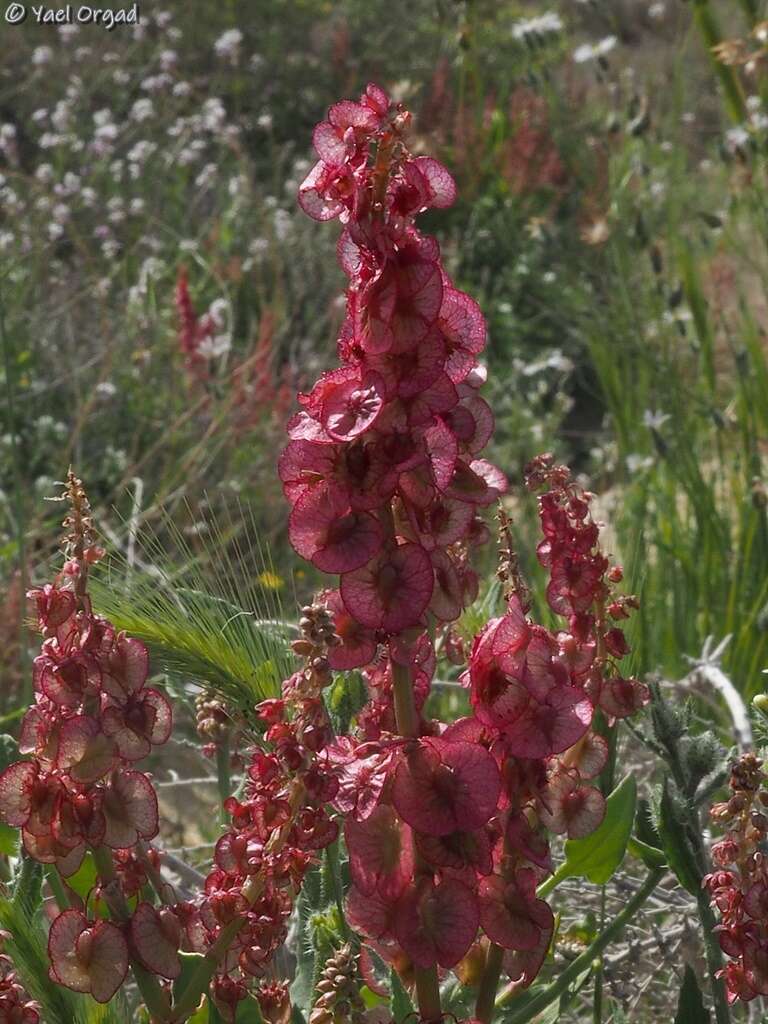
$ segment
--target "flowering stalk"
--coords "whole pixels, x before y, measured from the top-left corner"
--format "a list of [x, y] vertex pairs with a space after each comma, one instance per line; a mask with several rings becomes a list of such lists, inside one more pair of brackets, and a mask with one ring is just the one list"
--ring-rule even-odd
[[601, 553], [587, 495], [546, 455], [529, 466], [528, 486], [545, 492], [539, 500], [544, 540], [537, 551], [550, 576], [547, 599], [565, 627], [553, 632], [529, 621], [527, 593], [508, 558], [506, 613], [490, 622], [475, 640], [463, 682], [469, 688], [473, 715], [446, 726], [423, 717], [435, 664], [434, 636], [440, 633], [454, 660], [464, 660], [449, 627], [477, 594], [477, 579], [469, 565], [470, 548], [489, 536], [477, 510], [494, 502], [507, 486], [501, 473], [478, 456], [494, 428], [491, 412], [477, 393], [485, 375], [477, 361], [485, 339], [484, 320], [474, 301], [454, 287], [440, 262], [438, 243], [420, 233], [414, 220], [424, 209], [450, 205], [456, 190], [448, 171], [429, 157], [413, 157], [406, 146], [410, 115], [371, 84], [357, 102], [336, 103], [313, 133], [319, 160], [300, 188], [299, 201], [313, 218], [343, 222], [338, 258], [349, 279], [346, 316], [337, 345], [342, 366], [324, 374], [309, 393], [298, 396], [302, 409], [289, 423], [290, 442], [280, 458], [279, 473], [292, 508], [288, 532], [297, 551], [322, 571], [340, 575], [339, 587], [323, 594], [341, 642], [328, 655], [333, 669], [362, 668], [371, 699], [357, 716], [357, 731], [328, 747], [340, 780], [333, 806], [342, 814], [352, 882], [347, 899], [347, 919], [370, 947], [416, 989], [421, 1018], [435, 1022], [441, 1015], [436, 971], [483, 961], [477, 1017], [489, 1022], [502, 969], [522, 988], [531, 985], [543, 962], [553, 931], [553, 913], [535, 890], [552, 868], [544, 830], [579, 838], [598, 827], [605, 811], [602, 794], [589, 784], [605, 766], [608, 746], [592, 725], [597, 707], [611, 720], [626, 716], [647, 701], [647, 690], [616, 667], [629, 648], [618, 625], [638, 603], [613, 591], [622, 574]]
[[[88, 568], [103, 554], [95, 543], [89, 504], [81, 483], [70, 470], [64, 498], [69, 504], [64, 542], [65, 566], [53, 584], [29, 593], [36, 606], [44, 644], [34, 663], [35, 702], [24, 717], [18, 749], [31, 759], [13, 763], [0, 776], [0, 815], [9, 824], [22, 829], [22, 843], [29, 857], [48, 865], [65, 879], [77, 872], [88, 848], [93, 852], [105, 901], [120, 925], [99, 919], [92, 921], [78, 910], [62, 908], [50, 928], [49, 943], [52, 977], [61, 984], [106, 1003], [123, 983], [130, 963], [145, 999], [159, 1012], [169, 1005], [156, 978], [144, 970], [141, 940], [136, 944], [124, 889], [129, 881], [124, 872], [138, 842], [154, 838], [158, 829], [157, 799], [149, 777], [133, 766], [155, 746], [164, 743], [171, 733], [171, 707], [160, 692], [147, 687], [148, 659], [144, 645], [125, 636], [92, 611], [87, 588]], [[121, 852], [121, 869], [117, 871], [111, 851]]]

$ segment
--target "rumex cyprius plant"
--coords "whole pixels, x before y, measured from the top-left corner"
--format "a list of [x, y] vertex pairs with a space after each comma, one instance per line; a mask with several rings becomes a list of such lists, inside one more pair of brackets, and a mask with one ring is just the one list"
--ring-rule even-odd
[[406, 146], [410, 116], [370, 84], [358, 103], [337, 103], [313, 133], [319, 160], [300, 188], [301, 205], [312, 217], [343, 221], [338, 257], [348, 278], [347, 312], [337, 346], [342, 366], [322, 375], [289, 425], [290, 442], [280, 461], [280, 474], [292, 508], [289, 527], [294, 547], [323, 571], [341, 576], [338, 589], [325, 594], [341, 642], [328, 659], [335, 669], [363, 667], [370, 695], [354, 734], [329, 748], [342, 773], [335, 806], [344, 816], [352, 885], [347, 898], [347, 919], [365, 938], [368, 947], [415, 983], [421, 1017], [436, 1021], [442, 1014], [437, 974], [469, 957], [482, 965], [476, 1016], [489, 1021], [502, 966], [519, 988], [533, 983], [554, 931], [552, 912], [535, 888], [552, 868], [546, 830], [578, 839], [597, 829], [604, 815], [604, 796], [590, 783], [604, 768], [608, 747], [592, 726], [597, 706], [611, 720], [628, 715], [648, 699], [643, 684], [623, 677], [616, 666], [629, 649], [618, 622], [637, 602], [612, 593], [622, 574], [600, 551], [587, 495], [546, 455], [529, 466], [528, 486], [543, 490], [539, 510], [545, 538], [537, 553], [550, 574], [546, 599], [567, 628], [553, 632], [530, 621], [521, 588], [510, 585], [506, 613], [488, 624], [475, 640], [465, 677], [474, 714], [447, 726], [424, 717], [424, 708], [435, 666], [434, 639], [477, 594], [477, 581], [468, 559], [470, 548], [489, 534], [476, 513], [505, 491], [504, 475], [478, 456], [492, 433], [492, 412], [476, 392], [485, 375], [477, 360], [486, 336], [482, 316], [474, 301], [454, 287], [441, 265], [439, 247], [414, 226], [419, 212], [452, 203], [456, 189], [447, 170], [431, 158], [413, 157]]
[[[289, 536], [300, 555], [340, 581], [304, 608], [292, 649], [300, 665], [254, 713], [262, 731], [246, 759], [243, 786], [223, 802], [228, 818], [200, 893], [182, 900], [160, 875], [160, 855], [147, 846], [159, 827], [152, 780], [133, 765], [170, 735], [168, 700], [148, 685], [148, 651], [91, 611], [86, 568], [98, 555], [82, 487], [70, 476], [67, 563], [54, 585], [34, 593], [45, 642], [35, 670], [36, 700], [22, 729], [22, 760], [0, 775], [0, 810], [6, 822], [21, 828], [26, 851], [69, 877], [90, 848], [98, 871], [98, 888], [84, 906], [61, 907], [48, 935], [52, 979], [106, 1002], [132, 972], [153, 1019], [175, 1023], [195, 1014], [204, 995], [224, 1020], [235, 1022], [242, 1002], [256, 996], [265, 1019], [284, 1024], [291, 1012], [287, 986], [272, 976], [302, 884], [322, 853], [327, 867], [342, 836], [350, 872], [336, 949], [319, 959], [310, 1020], [361, 1020], [367, 1012], [357, 993], [363, 978], [379, 992], [378, 965], [390, 965], [392, 1005], [414, 991], [421, 1020], [435, 1022], [444, 1017], [440, 982], [449, 970], [478, 987], [473, 1017], [490, 1022], [502, 973], [509, 979], [504, 996], [513, 1000], [536, 981], [552, 941], [555, 918], [544, 897], [554, 886], [551, 835], [578, 844], [601, 827], [607, 805], [597, 781], [609, 756], [603, 732], [646, 702], [647, 690], [618, 667], [629, 649], [620, 625], [637, 603], [615, 592], [622, 573], [602, 552], [589, 494], [550, 456], [540, 456], [527, 468], [526, 483], [537, 494], [543, 538], [536, 553], [549, 578], [546, 597], [558, 629], [535, 623], [507, 531], [503, 609], [477, 634], [467, 660], [451, 627], [479, 592], [470, 552], [491, 535], [480, 514], [507, 489], [504, 474], [479, 456], [494, 429], [491, 411], [478, 392], [486, 373], [477, 361], [486, 337], [483, 317], [473, 300], [453, 286], [442, 265], [438, 243], [415, 226], [420, 212], [452, 203], [456, 188], [445, 167], [408, 149], [409, 114], [371, 84], [358, 101], [335, 104], [313, 134], [319, 160], [300, 188], [300, 203], [312, 217], [342, 220], [339, 259], [348, 278], [347, 311], [338, 342], [341, 366], [322, 375], [292, 419], [278, 470], [290, 503]], [[430, 717], [427, 706], [440, 643], [463, 672], [471, 713], [449, 724]], [[334, 735], [325, 701], [334, 673], [360, 669], [368, 695], [347, 735]], [[226, 708], [206, 698], [197, 709], [206, 738], [223, 747]], [[651, 890], [653, 875], [598, 941], [597, 953]], [[536, 997], [544, 1007], [561, 993], [559, 979]], [[91, 913], [100, 896], [110, 917]]]

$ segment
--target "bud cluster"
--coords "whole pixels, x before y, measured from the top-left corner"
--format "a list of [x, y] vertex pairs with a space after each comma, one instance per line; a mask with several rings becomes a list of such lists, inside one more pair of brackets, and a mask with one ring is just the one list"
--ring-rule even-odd
[[722, 972], [729, 1002], [752, 1000], [759, 995], [768, 995], [768, 861], [762, 848], [768, 835], [768, 797], [762, 763], [753, 753], [743, 754], [732, 766], [730, 782], [731, 796], [727, 801], [713, 805], [710, 812], [713, 821], [726, 829], [725, 834], [711, 849], [716, 870], [704, 878], [703, 882], [721, 919], [717, 929], [720, 945], [729, 960]]

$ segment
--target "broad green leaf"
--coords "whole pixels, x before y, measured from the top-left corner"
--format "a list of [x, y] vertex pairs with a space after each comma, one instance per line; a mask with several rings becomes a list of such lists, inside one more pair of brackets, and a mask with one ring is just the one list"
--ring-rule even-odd
[[632, 835], [627, 843], [627, 849], [629, 853], [642, 861], [646, 867], [653, 869], [667, 865], [667, 859], [663, 851], [655, 847], [649, 845]]
[[665, 778], [659, 808], [658, 825], [661, 842], [669, 864], [681, 885], [694, 896], [700, 892], [701, 876], [680, 824], [680, 816], [675, 807], [670, 790], [669, 780]]
[[597, 830], [583, 839], [569, 840], [565, 843], [565, 860], [552, 877], [540, 887], [540, 894], [547, 894], [561, 881], [568, 877], [582, 876], [596, 884], [605, 884], [622, 863], [633, 826], [636, 800], [636, 785], [634, 776], [628, 774], [607, 798], [605, 818]]
[[[191, 978], [205, 958], [202, 954], [195, 953], [179, 952], [179, 958], [181, 962], [181, 972], [173, 983], [173, 990], [174, 1000], [178, 999], [180, 995], [184, 992]], [[213, 965], [211, 965], [211, 976], [213, 973]]]
[[705, 1008], [701, 991], [696, 976], [690, 966], [686, 965], [683, 981], [680, 991], [676, 1015], [673, 1024], [710, 1024], [711, 1020], [709, 1011]]
[[393, 967], [390, 972], [391, 1002], [391, 1010], [395, 1024], [401, 1024], [406, 1018], [415, 1013], [415, 1009], [409, 996], [404, 987], [396, 970]]
[[15, 856], [18, 851], [19, 837], [20, 831], [0, 821], [0, 854], [7, 856]]

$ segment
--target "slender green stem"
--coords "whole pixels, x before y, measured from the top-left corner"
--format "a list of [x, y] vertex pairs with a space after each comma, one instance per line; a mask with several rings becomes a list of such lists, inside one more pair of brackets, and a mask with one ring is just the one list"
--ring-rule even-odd
[[[594, 959], [599, 956], [618, 935], [623, 927], [628, 923], [654, 890], [663, 874], [664, 869], [655, 869], [649, 873], [644, 883], [624, 908], [590, 946], [587, 950], [569, 964], [558, 976], [556, 980], [527, 1002], [520, 1012], [505, 1017], [505, 1024], [526, 1024], [566, 992], [571, 983], [592, 966]], [[515, 986], [511, 986], [496, 1000], [496, 1007], [502, 1006], [515, 995]]]
[[[603, 994], [603, 981], [602, 958], [599, 958], [596, 962], [594, 973], [593, 1014], [593, 1024], [602, 1024]], [[600, 923], [600, 929], [603, 930], [605, 926], [606, 894], [605, 884], [601, 888]]]
[[701, 890], [697, 898], [697, 904], [705, 950], [710, 989], [717, 1024], [730, 1024], [731, 1017], [724, 985], [722, 979], [716, 976], [723, 965], [722, 954], [715, 929], [716, 921], [705, 890]]
[[391, 666], [393, 682], [393, 692], [396, 721], [398, 730], [401, 735], [409, 737], [418, 737], [419, 722], [414, 700], [411, 673], [409, 668], [392, 661]]
[[228, 732], [216, 745], [216, 765], [220, 805], [220, 817], [223, 823], [226, 819], [226, 813], [223, 806], [224, 802], [231, 794], [230, 755], [230, 738]]
[[728, 66], [718, 60], [712, 51], [723, 39], [719, 25], [708, 0], [694, 0], [693, 9], [693, 18], [703, 42], [708, 51], [716, 74], [723, 90], [725, 106], [730, 117], [737, 125], [747, 120], [746, 103], [742, 89], [733, 67]]
[[54, 865], [49, 865], [46, 871], [47, 879], [60, 911], [64, 911], [70, 907], [70, 902], [68, 898], [58, 871]]
[[476, 1003], [475, 1018], [485, 1024], [490, 1024], [494, 1012], [496, 995], [503, 961], [504, 950], [493, 942], [489, 948]]
[[324, 868], [329, 881], [333, 899], [337, 909], [342, 933], [347, 941], [351, 936], [344, 911], [338, 852], [338, 840], [327, 846], [324, 852], [325, 863]]

